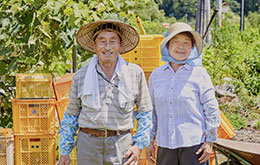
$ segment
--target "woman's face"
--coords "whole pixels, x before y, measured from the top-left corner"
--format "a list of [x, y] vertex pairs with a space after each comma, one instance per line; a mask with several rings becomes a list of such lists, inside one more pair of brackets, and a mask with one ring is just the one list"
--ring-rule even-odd
[[168, 49], [171, 56], [171, 57], [175, 59], [175, 60], [182, 61], [186, 60], [189, 56], [191, 51], [192, 45], [192, 41], [190, 37], [188, 35], [184, 34], [181, 33], [172, 38], [169, 42]]

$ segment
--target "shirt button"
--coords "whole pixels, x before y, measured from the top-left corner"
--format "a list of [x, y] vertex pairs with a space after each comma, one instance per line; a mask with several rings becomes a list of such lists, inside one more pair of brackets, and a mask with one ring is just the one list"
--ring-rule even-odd
[[169, 103], [172, 104], [172, 102]]
[[173, 90], [173, 87], [171, 87], [171, 90]]

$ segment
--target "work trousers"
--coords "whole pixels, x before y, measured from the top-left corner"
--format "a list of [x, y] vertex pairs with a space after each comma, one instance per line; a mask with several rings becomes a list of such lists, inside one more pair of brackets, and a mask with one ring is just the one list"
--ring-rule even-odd
[[204, 163], [199, 163], [198, 160], [201, 155], [202, 155], [202, 151], [200, 154], [196, 155], [197, 150], [201, 147], [202, 144], [198, 145], [197, 145], [190, 147], [183, 147], [174, 149], [170, 149], [166, 148], [158, 147], [157, 160], [157, 165], [208, 165], [208, 161], [207, 161]]
[[117, 136], [112, 136], [104, 138], [96, 137], [86, 133], [80, 131], [77, 137], [76, 145], [77, 149], [77, 161], [78, 165], [122, 165], [126, 160], [127, 159], [123, 158], [125, 152], [131, 147], [133, 142], [131, 133], [129, 133]]

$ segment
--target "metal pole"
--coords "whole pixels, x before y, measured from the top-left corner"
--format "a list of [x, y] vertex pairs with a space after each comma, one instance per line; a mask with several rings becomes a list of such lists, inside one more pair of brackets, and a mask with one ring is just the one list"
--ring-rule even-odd
[[244, 0], [241, 0], [241, 20], [240, 18], [241, 22], [240, 27], [242, 33], [244, 30]]

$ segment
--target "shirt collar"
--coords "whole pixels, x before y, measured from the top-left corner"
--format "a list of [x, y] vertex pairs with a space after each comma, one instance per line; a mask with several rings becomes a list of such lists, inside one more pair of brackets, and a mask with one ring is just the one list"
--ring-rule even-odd
[[[96, 66], [97, 64], [97, 71], [101, 73], [106, 79], [107, 77], [106, 75], [99, 64], [97, 62]], [[112, 80], [117, 76], [118, 76], [117, 72], [115, 70], [114, 72], [111, 79]]]
[[[187, 71], [191, 69], [193, 67], [188, 64], [186, 64], [184, 65], [179, 68], [180, 70], [183, 69], [187, 70]], [[163, 67], [163, 70], [170, 69], [171, 68], [170, 63], [171, 62], [167, 62]]]

